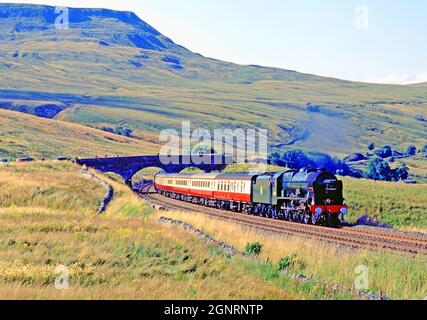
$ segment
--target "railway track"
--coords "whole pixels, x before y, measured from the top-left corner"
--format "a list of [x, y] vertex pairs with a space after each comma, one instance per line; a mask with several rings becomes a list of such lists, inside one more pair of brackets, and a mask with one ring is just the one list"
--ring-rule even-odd
[[147, 185], [140, 191], [140, 196], [146, 200], [170, 210], [188, 211], [201, 213], [226, 221], [234, 222], [249, 227], [256, 228], [271, 232], [292, 236], [298, 236], [322, 241], [349, 248], [358, 249], [380, 250], [413, 255], [423, 255], [427, 254], [427, 238], [420, 235], [403, 233], [391, 233], [386, 231], [365, 229], [359, 229], [348, 227], [344, 227], [340, 229], [335, 229], [318, 226], [300, 224], [248, 215], [206, 207], [180, 201], [165, 197], [155, 192], [153, 185]]

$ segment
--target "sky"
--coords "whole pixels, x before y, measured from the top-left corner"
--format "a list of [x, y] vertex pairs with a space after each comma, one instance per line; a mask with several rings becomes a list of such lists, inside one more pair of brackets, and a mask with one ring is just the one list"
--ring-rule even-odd
[[281, 68], [349, 80], [382, 83], [407, 84], [427, 81], [427, 1], [423, 0], [279, 0], [105, 0], [57, 0], [27, 1], [23, 0], [18, 2], [73, 7], [93, 7], [132, 11], [148, 23], [180, 45], [209, 57], [242, 64], [254, 64]]

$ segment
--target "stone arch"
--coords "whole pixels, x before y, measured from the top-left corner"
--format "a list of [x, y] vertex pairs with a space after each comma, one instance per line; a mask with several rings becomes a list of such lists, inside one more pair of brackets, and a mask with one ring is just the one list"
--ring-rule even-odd
[[[200, 164], [186, 163], [182, 155], [177, 156], [178, 161], [176, 163], [166, 164], [162, 163], [159, 156], [124, 157], [85, 159], [77, 159], [76, 163], [90, 167], [104, 173], [108, 172], [112, 172], [122, 176], [126, 183], [132, 188], [132, 178], [141, 170], [148, 167], [157, 167], [163, 169], [165, 172], [172, 173], [180, 172], [184, 169], [190, 167], [194, 167], [206, 172], [218, 171], [223, 169], [228, 165], [232, 163], [232, 156], [211, 154], [213, 155], [207, 155], [211, 157], [211, 164]], [[217, 161], [219, 157], [221, 161]]]
[[135, 187], [139, 187], [137, 186], [144, 182], [152, 181], [156, 173], [164, 171], [164, 169], [159, 167], [145, 167], [140, 170], [134, 174], [135, 175], [131, 178], [132, 186]]

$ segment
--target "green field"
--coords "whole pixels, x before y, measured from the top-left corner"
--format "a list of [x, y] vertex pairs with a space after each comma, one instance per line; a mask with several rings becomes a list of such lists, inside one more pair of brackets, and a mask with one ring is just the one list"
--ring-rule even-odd
[[[0, 166], [0, 187], [2, 191], [0, 198], [0, 299], [225, 299], [299, 299], [308, 297], [308, 293], [298, 291], [298, 286], [292, 286], [293, 291], [285, 291], [275, 284], [265, 280], [255, 272], [246, 272], [244, 266], [225, 256], [218, 248], [204, 243], [184, 231], [176, 230], [160, 224], [147, 206], [123, 184], [104, 178], [113, 186], [115, 195], [105, 215], [99, 217], [96, 212], [105, 192], [101, 186], [83, 177], [80, 173], [81, 168], [71, 164], [45, 163]], [[69, 290], [57, 290], [55, 286], [55, 268], [61, 264], [69, 268]], [[320, 297], [333, 298], [333, 293], [323, 293]]]
[[[122, 183], [97, 174], [114, 188], [114, 197], [105, 214], [100, 216], [96, 212], [105, 192], [102, 186], [80, 175], [81, 167], [68, 163], [41, 162], [29, 164], [14, 164], [0, 167], [0, 234], [0, 299], [254, 299], [349, 299], [357, 297], [345, 291], [350, 288], [356, 276], [354, 268], [362, 263], [370, 268], [370, 292], [377, 293], [381, 290], [391, 298], [420, 299], [427, 294], [425, 267], [424, 257], [413, 258], [388, 254], [357, 253], [338, 250], [312, 242], [278, 237], [246, 229], [232, 223], [219, 222], [197, 214], [165, 212], [154, 212]], [[260, 259], [228, 257], [213, 245], [208, 245], [197, 237], [179, 228], [163, 225], [157, 220], [163, 215], [186, 221], [243, 251], [248, 243], [258, 241], [263, 245]], [[55, 268], [62, 263], [69, 271], [69, 290], [55, 289]], [[285, 273], [278, 269], [278, 260], [297, 254], [298, 262]], [[299, 281], [290, 276], [293, 274], [313, 275], [313, 280]]]
[[34, 116], [0, 109], [0, 158], [31, 157], [38, 159], [44, 158], [49, 159], [66, 156], [71, 158], [78, 157], [105, 157], [103, 156], [154, 154], [158, 151], [158, 146], [151, 143], [135, 139], [131, 139], [86, 127], [78, 124], [69, 123], [61, 121], [38, 118]]
[[[350, 222], [354, 222], [363, 215], [368, 215], [394, 227], [417, 227], [421, 230], [427, 231], [427, 189], [425, 184], [411, 185], [400, 183], [382, 182], [363, 179], [357, 179], [346, 177], [340, 177], [344, 183], [344, 196], [350, 208], [347, 218]], [[257, 166], [245, 164], [238, 164], [227, 167], [226, 172], [256, 172]], [[286, 170], [286, 168], [274, 166], [267, 166], [266, 170], [270, 172], [276, 172]]]

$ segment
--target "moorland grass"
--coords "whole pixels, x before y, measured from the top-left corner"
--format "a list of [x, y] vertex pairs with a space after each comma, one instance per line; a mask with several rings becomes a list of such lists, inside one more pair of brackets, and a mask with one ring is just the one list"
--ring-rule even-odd
[[[352, 251], [347, 249], [331, 247], [318, 242], [300, 238], [290, 238], [244, 227], [234, 223], [216, 220], [202, 214], [175, 212], [164, 212], [157, 214], [182, 221], [183, 221], [203, 230], [215, 238], [230, 244], [243, 253], [248, 243], [261, 243], [262, 249], [259, 262], [242, 260], [234, 261], [255, 272], [271, 282], [282, 287], [287, 290], [295, 284], [278, 271], [277, 264], [282, 258], [293, 257], [298, 261], [287, 271], [291, 274], [303, 274], [322, 281], [326, 281], [327, 285], [316, 282], [299, 283], [293, 290], [306, 295], [313, 299], [320, 298], [336, 285], [342, 288], [350, 289], [354, 285], [356, 277], [356, 267], [361, 265], [369, 267], [369, 291], [376, 293], [382, 291], [392, 299], [423, 299], [427, 294], [427, 277], [425, 271], [427, 260], [425, 256], [416, 257], [402, 256], [387, 253], [362, 251]], [[339, 298], [345, 298], [344, 294]], [[263, 262], [268, 259], [269, 263]]]
[[[1, 194], [0, 203], [0, 298], [5, 299], [292, 299], [304, 297], [296, 293], [287, 293], [253, 273], [246, 272], [214, 247], [205, 244], [183, 231], [172, 229], [148, 218], [150, 211], [147, 206], [123, 184], [105, 177], [103, 178], [115, 188], [115, 195], [105, 215], [99, 216], [95, 213], [106, 190], [80, 175], [80, 167], [70, 164], [37, 163], [33, 164], [11, 165], [0, 168]], [[55, 285], [55, 269], [61, 263], [69, 268], [69, 290], [56, 290]]]

